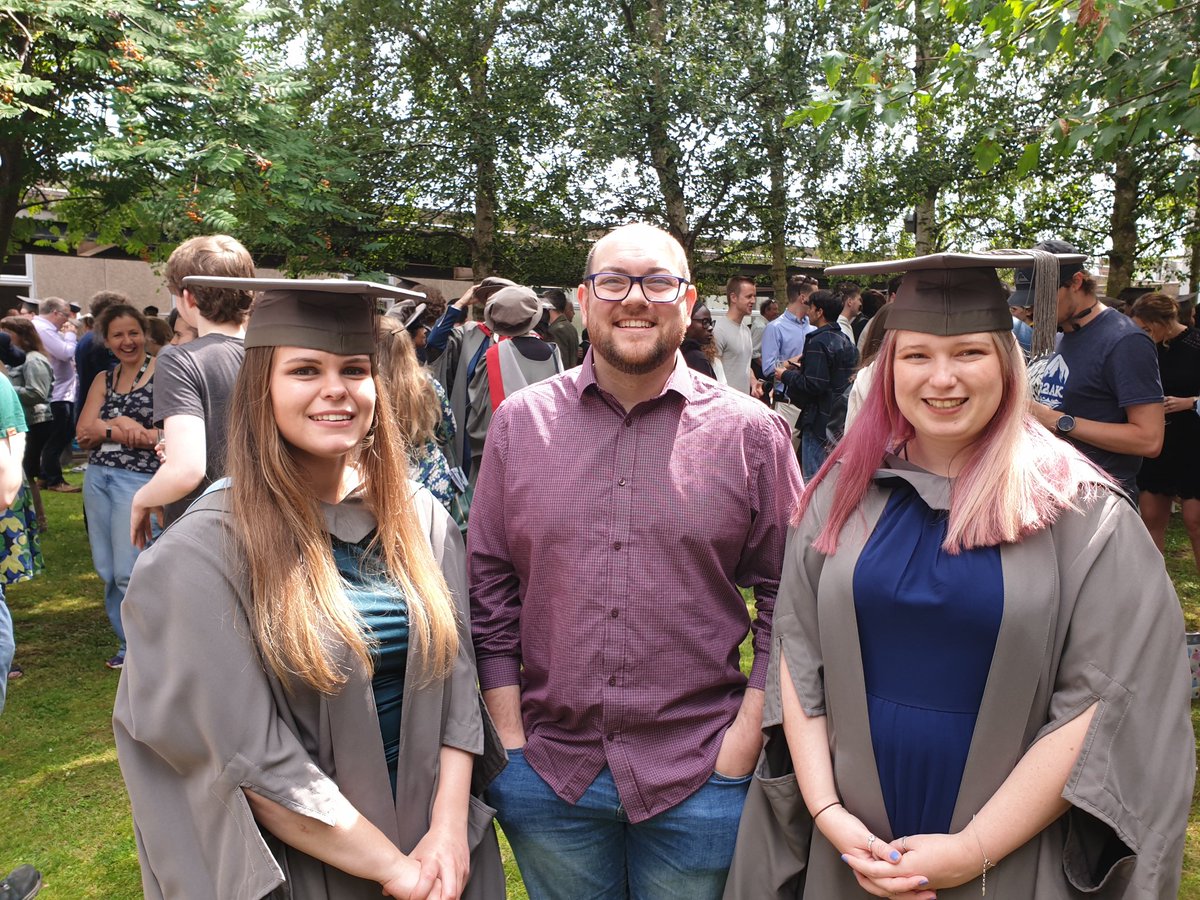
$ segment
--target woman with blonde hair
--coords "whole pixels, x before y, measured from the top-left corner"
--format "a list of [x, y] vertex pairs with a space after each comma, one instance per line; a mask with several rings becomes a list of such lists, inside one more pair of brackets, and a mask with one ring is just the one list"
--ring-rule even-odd
[[[1173, 898], [1178, 887], [1195, 764], [1181, 611], [1169, 579], [1129, 501], [1107, 476], [1033, 418], [1027, 376], [996, 267], [1030, 266], [1029, 255], [937, 255], [890, 263], [838, 266], [830, 274], [906, 273], [888, 320], [872, 389], [858, 418], [809, 485], [794, 517], [773, 624], [772, 665], [763, 718], [768, 739], [742, 821], [726, 898], [972, 898]], [[1051, 309], [1057, 278], [1038, 278], [1048, 286]], [[1046, 253], [1033, 259], [1040, 268], [1057, 260]]]
[[458, 491], [442, 448], [448, 446], [455, 433], [455, 422], [448, 398], [441, 385], [418, 359], [415, 346], [404, 322], [394, 315], [380, 316], [379, 345], [379, 369], [391, 397], [397, 428], [405, 443], [412, 477], [430, 491], [449, 511], [453, 512]]
[[124, 603], [128, 653], [113, 717], [119, 757], [131, 800], [146, 896], [346, 898], [397, 897], [407, 900], [504, 897], [503, 875], [489, 809], [475, 796], [504, 763], [479, 701], [467, 622], [464, 550], [458, 529], [431, 495], [408, 480], [400, 439], [374, 361], [376, 327], [372, 297], [393, 295], [397, 289], [365, 283], [188, 277], [184, 285], [262, 291], [251, 316], [229, 425], [227, 478], [213, 485], [139, 560]]

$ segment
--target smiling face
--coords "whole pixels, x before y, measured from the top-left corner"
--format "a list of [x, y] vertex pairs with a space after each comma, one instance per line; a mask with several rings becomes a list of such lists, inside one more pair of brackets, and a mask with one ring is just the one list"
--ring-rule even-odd
[[121, 362], [140, 363], [145, 356], [145, 336], [141, 327], [137, 320], [131, 316], [118, 316], [109, 321], [104, 338], [105, 344]]
[[271, 398], [274, 417], [281, 436], [291, 447], [299, 463], [311, 471], [320, 471], [332, 464], [345, 462], [348, 455], [356, 452], [367, 435], [373, 420], [376, 392], [370, 358], [365, 355], [344, 356], [323, 351], [296, 347], [277, 347], [273, 357], [271, 381]]
[[[607, 368], [626, 375], [662, 374], [673, 368], [675, 353], [682, 342], [690, 311], [696, 299], [695, 286], [687, 285], [678, 299], [670, 303], [650, 303], [636, 283], [624, 300], [617, 302], [602, 300], [592, 296], [587, 282], [579, 287], [580, 308], [594, 353], [597, 374], [602, 380]], [[647, 227], [631, 226], [614, 231], [602, 238], [593, 249], [591, 271], [621, 273], [630, 275], [669, 274], [683, 277], [686, 273], [679, 248], [666, 233]]]
[[963, 335], [941, 336], [898, 330], [895, 341], [894, 366], [894, 392], [898, 408], [914, 429], [918, 464], [944, 471], [961, 462], [960, 453], [979, 439], [999, 408], [1003, 394], [1005, 378], [996, 341], [990, 332]]

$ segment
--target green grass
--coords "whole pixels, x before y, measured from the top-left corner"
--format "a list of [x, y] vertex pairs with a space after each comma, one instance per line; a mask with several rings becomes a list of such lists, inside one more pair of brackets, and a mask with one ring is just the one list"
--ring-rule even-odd
[[[15, 621], [18, 660], [27, 674], [9, 685], [8, 705], [0, 719], [0, 809], [11, 823], [0, 830], [0, 869], [6, 870], [26, 861], [42, 870], [46, 884], [40, 897], [61, 900], [89, 898], [137, 898], [140, 894], [140, 881], [128, 807], [111, 738], [110, 718], [118, 677], [102, 664], [117, 648], [104, 614], [101, 584], [93, 572], [83, 525], [81, 496], [45, 493], [50, 529], [41, 542], [48, 570], [36, 580], [9, 588], [8, 599]], [[1200, 630], [1200, 584], [1185, 534], [1176, 520], [1168, 534], [1167, 564], [1181, 599], [1189, 630]], [[1194, 796], [1179, 898], [1200, 900], [1200, 809]], [[511, 899], [528, 900], [506, 843], [501, 839]], [[743, 645], [743, 667], [748, 671], [751, 648]], [[1200, 728], [1196, 706], [1192, 720]]]

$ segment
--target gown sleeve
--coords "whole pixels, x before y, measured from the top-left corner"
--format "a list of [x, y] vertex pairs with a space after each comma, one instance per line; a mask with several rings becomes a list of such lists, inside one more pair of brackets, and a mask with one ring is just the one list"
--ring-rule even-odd
[[1176, 594], [1158, 552], [1136, 512], [1124, 499], [1110, 494], [1079, 514], [1066, 513], [1055, 527], [1065, 639], [1061, 642], [1048, 721], [1037, 737], [1053, 731], [1095, 703], [1097, 708], [1084, 744], [1062, 795], [1070, 804], [1062, 864], [1068, 881], [1077, 889], [1105, 897], [1175, 897], [1195, 773], [1195, 743], [1190, 718], [1190, 680], [1185, 655], [1184, 621]]
[[279, 702], [285, 695], [265, 672], [239, 599], [242, 569], [219, 552], [231, 538], [213, 511], [192, 511], [139, 558], [122, 607], [129, 648], [114, 711], [114, 728], [120, 766], [131, 800], [146, 897], [260, 898], [284, 882], [284, 875], [255, 822], [242, 790], [248, 787], [294, 811], [332, 825], [342, 796], [336, 784], [322, 772], [282, 717]]

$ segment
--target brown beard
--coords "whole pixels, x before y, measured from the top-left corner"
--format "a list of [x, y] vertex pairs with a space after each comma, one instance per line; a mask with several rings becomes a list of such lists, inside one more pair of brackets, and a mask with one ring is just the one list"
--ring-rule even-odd
[[660, 338], [645, 357], [640, 359], [632, 359], [624, 355], [618, 350], [614, 337], [615, 327], [611, 327], [604, 333], [591, 338], [593, 351], [597, 354], [616, 370], [628, 375], [642, 375], [656, 370], [675, 354], [683, 339], [685, 329], [681, 322], [678, 328], [673, 330], [660, 323]]

